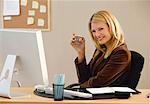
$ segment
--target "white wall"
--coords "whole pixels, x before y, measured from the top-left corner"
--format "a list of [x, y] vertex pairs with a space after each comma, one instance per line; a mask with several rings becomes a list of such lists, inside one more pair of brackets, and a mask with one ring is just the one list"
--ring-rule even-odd
[[[57, 73], [65, 73], [66, 77], [65, 82], [66, 80], [66, 85], [71, 84], [69, 83], [77, 82], [77, 78], [74, 63], [74, 59], [76, 56], [76, 54], [74, 50], [70, 45], [70, 40], [72, 36], [72, 33], [76, 33], [85, 37], [87, 45], [86, 43], [87, 60], [89, 61], [91, 56], [94, 49], [94, 47], [88, 32], [88, 22], [91, 15], [95, 12], [99, 10], [106, 9], [112, 11], [112, 12], [118, 19], [125, 33], [126, 42], [127, 42], [129, 49], [135, 50], [141, 53], [145, 58], [145, 63], [141, 78], [138, 87], [141, 88], [150, 88], [150, 82], [149, 77], [150, 69], [149, 71], [150, 66], [149, 61], [150, 63], [150, 46], [148, 46], [148, 44], [150, 40], [150, 35], [149, 37], [150, 31], [149, 32], [150, 26], [150, 20], [149, 22], [150, 14], [150, 1], [134, 0], [130, 1], [126, 0], [121, 1], [117, 0], [116, 1], [106, 0], [107, 1], [101, 0], [52, 0], [51, 3], [51, 31], [49, 32], [43, 32], [44, 44], [45, 45], [46, 57], [48, 66], [49, 78], [51, 84], [53, 80], [53, 75]], [[2, 8], [0, 8], [0, 15], [2, 12]], [[1, 16], [0, 22], [2, 25], [2, 18]]]

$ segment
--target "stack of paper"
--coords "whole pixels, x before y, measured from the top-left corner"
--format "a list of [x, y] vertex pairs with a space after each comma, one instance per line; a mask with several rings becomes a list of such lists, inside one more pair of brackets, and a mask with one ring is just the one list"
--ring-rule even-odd
[[88, 91], [92, 94], [104, 94], [109, 93], [122, 92], [126, 92], [135, 93], [136, 91], [128, 87], [103, 87], [99, 88], [86, 88], [87, 92]]

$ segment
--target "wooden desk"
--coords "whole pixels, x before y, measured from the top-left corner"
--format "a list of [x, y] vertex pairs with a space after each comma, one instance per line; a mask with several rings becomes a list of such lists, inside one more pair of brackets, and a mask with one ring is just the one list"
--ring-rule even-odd
[[12, 88], [12, 92], [16, 92], [14, 93], [20, 92], [30, 94], [30, 96], [26, 96], [22, 97], [9, 99], [7, 98], [0, 97], [0, 104], [150, 104], [150, 98], [147, 98], [146, 95], [147, 94], [150, 92], [150, 89], [144, 89], [138, 90], [143, 92], [140, 94], [134, 95], [132, 96], [128, 99], [108, 99], [92, 100], [68, 100], [58, 101], [54, 101], [53, 99], [41, 97], [33, 94], [33, 90], [35, 89], [31, 88]]

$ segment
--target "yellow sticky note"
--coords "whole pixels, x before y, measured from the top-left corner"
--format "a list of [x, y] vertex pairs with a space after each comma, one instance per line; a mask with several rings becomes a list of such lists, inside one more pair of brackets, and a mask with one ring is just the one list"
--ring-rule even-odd
[[42, 18], [38, 19], [38, 26], [44, 26], [44, 19], [40, 19]]
[[38, 9], [39, 7], [39, 3], [36, 1], [32, 1], [32, 8], [34, 9]]
[[21, 4], [22, 6], [26, 6], [27, 4], [27, 0], [21, 0]]
[[27, 25], [35, 24], [34, 23], [34, 18], [32, 17], [28, 17], [27, 20]]
[[29, 10], [28, 12], [28, 16], [35, 16], [35, 10]]
[[44, 5], [40, 5], [40, 12], [42, 13], [46, 13], [46, 6]]

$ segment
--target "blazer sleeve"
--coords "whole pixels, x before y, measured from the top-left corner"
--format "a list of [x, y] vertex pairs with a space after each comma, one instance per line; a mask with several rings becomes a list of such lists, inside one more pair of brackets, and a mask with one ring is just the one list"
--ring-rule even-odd
[[109, 61], [107, 63], [96, 75], [97, 76], [90, 77], [88, 80], [81, 84], [81, 86], [82, 88], [89, 87], [104, 86], [108, 86], [112, 84], [110, 83], [112, 83], [119, 77], [124, 73], [126, 72], [128, 68], [125, 68], [128, 66], [131, 59], [131, 57], [127, 50], [119, 50], [114, 52], [113, 52], [110, 57]]
[[79, 83], [82, 83], [88, 80], [90, 76], [90, 72], [89, 65], [87, 65], [85, 57], [84, 56], [84, 60], [80, 63], [78, 63], [78, 58], [75, 59], [75, 63], [76, 69], [77, 74]]

